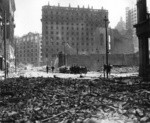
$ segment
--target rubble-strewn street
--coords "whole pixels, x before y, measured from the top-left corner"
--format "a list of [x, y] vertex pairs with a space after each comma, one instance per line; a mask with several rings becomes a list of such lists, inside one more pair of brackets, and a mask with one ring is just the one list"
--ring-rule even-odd
[[[46, 70], [46, 66], [40, 67], [33, 67], [29, 65], [30, 66], [25, 67], [17, 68], [17, 70], [15, 73], [14, 68], [10, 70], [9, 77], [10, 78], [23, 76], [24, 77], [54, 77], [54, 75], [61, 78], [80, 78], [80, 74], [65, 74], [59, 73], [59, 71], [57, 68], [53, 74], [51, 71], [51, 69], [47, 75]], [[114, 67], [112, 70], [111, 75], [109, 76], [110, 78], [119, 77], [136, 76], [138, 76], [138, 67], [124, 67], [120, 68]], [[96, 79], [94, 78], [104, 77], [104, 75], [103, 71], [97, 72], [93, 71], [89, 71], [87, 74], [83, 74], [84, 78], [81, 79]], [[2, 71], [0, 75], [1, 77], [3, 79], [4, 74]]]
[[0, 0], [0, 123], [150, 123], [150, 12], [150, 0], [115, 0], [115, 2], [111, 0], [96, 0], [92, 1], [88, 0], [51, 0]]
[[[50, 78], [36, 77], [38, 78], [31, 77], [29, 78], [23, 77], [7, 79], [6, 81], [1, 81], [0, 88], [1, 89], [0, 96], [0, 121], [4, 120], [6, 122], [10, 121], [23, 122], [32, 122], [39, 121], [37, 122], [64, 123], [89, 123], [88, 118], [95, 121], [95, 123], [146, 123], [150, 122], [150, 88], [150, 84], [141, 80], [140, 78], [136, 77], [126, 77], [112, 78], [107, 80], [102, 78], [83, 79], [61, 78], [57, 77], [62, 74], [57, 73], [58, 74], [54, 78]], [[57, 74], [55, 73], [48, 73], [51, 75]], [[31, 74], [31, 67], [30, 72]]]

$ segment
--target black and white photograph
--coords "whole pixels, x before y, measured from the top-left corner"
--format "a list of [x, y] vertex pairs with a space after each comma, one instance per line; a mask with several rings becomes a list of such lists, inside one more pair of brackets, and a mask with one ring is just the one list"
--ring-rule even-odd
[[0, 123], [150, 123], [150, 0], [0, 0]]

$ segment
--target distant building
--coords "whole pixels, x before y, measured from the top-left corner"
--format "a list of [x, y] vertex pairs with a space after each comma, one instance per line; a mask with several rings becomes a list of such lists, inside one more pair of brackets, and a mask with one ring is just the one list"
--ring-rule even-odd
[[137, 8], [136, 7], [132, 8], [127, 7], [126, 10], [126, 29], [128, 30], [132, 30], [133, 41], [134, 45], [134, 52], [137, 52], [138, 50], [138, 39], [136, 35], [136, 30], [137, 29], [133, 28], [133, 25], [137, 24]]
[[137, 8], [136, 7], [132, 8], [127, 7], [126, 10], [126, 29], [134, 29], [133, 26], [133, 25], [137, 23]]
[[129, 23], [130, 22], [132, 21], [128, 20], [128, 23], [129, 24], [127, 27], [127, 23], [125, 23], [122, 19], [122, 17], [116, 26], [114, 30], [113, 28], [111, 31], [111, 53], [114, 54], [133, 54], [134, 52], [134, 48], [133, 33], [133, 28], [130, 26], [128, 26], [133, 24]]
[[121, 33], [123, 34], [125, 32], [126, 28], [126, 24], [123, 20], [121, 16], [119, 23], [118, 21], [118, 23], [115, 28], [116, 29]]
[[[15, 4], [15, 0], [0, 0], [0, 27], [1, 25], [0, 32], [0, 55], [3, 59], [4, 55], [4, 39], [3, 41], [4, 37], [3, 38], [4, 30], [4, 14], [6, 14], [6, 23], [7, 21], [6, 30], [6, 55], [7, 61], [8, 61], [12, 62], [10, 61], [14, 60], [14, 27], [15, 29], [14, 20], [14, 13], [16, 9]], [[2, 63], [0, 59], [0, 67]]]
[[40, 34], [36, 33], [30, 33], [32, 32], [28, 33], [28, 34], [23, 36], [20, 38], [16, 38], [16, 63], [18, 64], [22, 63], [23, 64], [31, 64], [35, 66], [39, 66], [41, 61], [40, 62], [41, 56], [41, 38], [42, 36]]
[[111, 29], [110, 32], [111, 36], [110, 34], [111, 38], [111, 51], [110, 49], [111, 54], [132, 54], [134, 53], [134, 49], [133, 38], [131, 34], [132, 34], [132, 31], [130, 30], [124, 30], [122, 33], [120, 32], [116, 29]]
[[67, 54], [101, 54], [105, 53], [105, 31], [104, 16], [108, 17], [108, 11], [102, 8], [103, 9], [94, 9], [89, 7], [85, 9], [84, 5], [81, 9], [79, 6], [77, 8], [71, 7], [71, 5], [68, 6], [70, 7], [61, 7], [60, 5], [56, 6], [55, 6], [46, 5], [42, 7], [42, 20], [41, 18], [42, 24], [42, 57], [43, 63], [49, 62], [53, 60], [57, 55], [60, 52]]

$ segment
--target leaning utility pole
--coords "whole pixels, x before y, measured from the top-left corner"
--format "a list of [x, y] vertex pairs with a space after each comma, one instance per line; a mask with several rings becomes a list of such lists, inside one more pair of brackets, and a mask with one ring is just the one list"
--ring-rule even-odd
[[[108, 34], [107, 34], [108, 20], [106, 16], [105, 16], [104, 20], [105, 22], [106, 36], [106, 67], [107, 69], [108, 67], [108, 52], [109, 54], [108, 49]], [[108, 79], [108, 70], [106, 69], [106, 76]]]
[[4, 56], [5, 70], [5, 76], [4, 76], [6, 80], [7, 76], [7, 60], [6, 51], [7, 53], [6, 48], [6, 12], [4, 10], [4, 20], [3, 21], [4, 31], [3, 35], [4, 33], [3, 37], [4, 43]]

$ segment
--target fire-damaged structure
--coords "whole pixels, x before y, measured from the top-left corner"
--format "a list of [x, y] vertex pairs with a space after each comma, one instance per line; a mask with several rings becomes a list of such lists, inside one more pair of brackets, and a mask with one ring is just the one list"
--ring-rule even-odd
[[137, 0], [137, 24], [133, 26], [136, 28], [136, 33], [138, 37], [139, 43], [139, 76], [145, 79], [150, 79], [150, 73], [149, 56], [149, 50], [148, 39], [150, 36], [150, 14], [147, 13], [147, 5], [146, 0]]
[[15, 4], [15, 0], [0, 0], [0, 28], [1, 26], [0, 31], [0, 68], [1, 70], [4, 69], [4, 59], [8, 60], [7, 61], [7, 63], [10, 61], [14, 60], [14, 27], [15, 29], [14, 20], [14, 13], [16, 9]]

